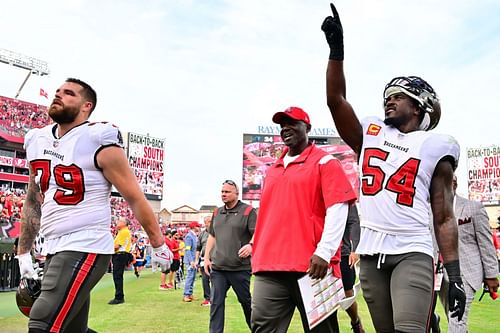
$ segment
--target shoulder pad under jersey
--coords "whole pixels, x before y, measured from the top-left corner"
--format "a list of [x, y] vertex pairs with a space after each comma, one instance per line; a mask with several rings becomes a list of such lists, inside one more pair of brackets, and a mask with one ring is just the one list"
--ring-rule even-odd
[[91, 138], [96, 141], [99, 145], [103, 146], [116, 145], [123, 148], [123, 138], [121, 132], [118, 127], [110, 123], [106, 122], [91, 122], [87, 124], [89, 128]]
[[459, 144], [455, 138], [449, 135], [433, 133], [428, 132], [431, 134], [426, 140], [424, 144], [425, 150], [430, 156], [432, 156], [438, 160], [446, 156], [451, 156], [454, 160], [454, 170], [458, 165], [460, 153], [460, 148]]

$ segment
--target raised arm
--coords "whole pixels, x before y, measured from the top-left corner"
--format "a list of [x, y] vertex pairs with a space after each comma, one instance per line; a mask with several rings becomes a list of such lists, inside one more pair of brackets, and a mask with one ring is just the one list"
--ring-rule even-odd
[[330, 4], [332, 11], [332, 16], [326, 17], [321, 27], [325, 34], [326, 39], [330, 48], [330, 53], [326, 76], [327, 103], [333, 119], [340, 136], [356, 153], [360, 154], [362, 143], [362, 127], [352, 107], [346, 100], [346, 86], [343, 68], [344, 53], [343, 36], [343, 30], [339, 15], [334, 5]]

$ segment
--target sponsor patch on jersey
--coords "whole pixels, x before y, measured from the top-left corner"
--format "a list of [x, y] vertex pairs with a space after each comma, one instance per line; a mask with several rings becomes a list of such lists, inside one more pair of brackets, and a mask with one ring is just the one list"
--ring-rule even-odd
[[371, 124], [368, 126], [367, 133], [369, 135], [377, 136], [379, 133], [381, 129], [381, 126], [375, 124]]

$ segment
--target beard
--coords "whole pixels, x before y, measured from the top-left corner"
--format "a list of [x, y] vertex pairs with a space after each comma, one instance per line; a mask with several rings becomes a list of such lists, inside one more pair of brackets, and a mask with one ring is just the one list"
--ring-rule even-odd
[[76, 118], [80, 111], [79, 108], [75, 107], [70, 107], [63, 105], [54, 105], [54, 104], [49, 107], [48, 113], [51, 118], [55, 123], [60, 124], [68, 124], [73, 122]]
[[385, 118], [384, 121], [385, 124], [393, 127], [398, 128], [406, 122], [408, 120], [403, 117], [399, 116], [397, 117], [393, 117]]
[[392, 126], [394, 126], [395, 119], [393, 118], [385, 118], [384, 120], [384, 124]]

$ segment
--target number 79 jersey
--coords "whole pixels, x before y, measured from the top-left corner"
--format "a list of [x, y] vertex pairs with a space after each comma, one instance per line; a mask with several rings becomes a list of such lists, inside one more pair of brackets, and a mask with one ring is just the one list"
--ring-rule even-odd
[[458, 163], [460, 148], [454, 137], [423, 131], [415, 131], [408, 133], [403, 133], [391, 126], [385, 125], [383, 121], [376, 117], [370, 117], [362, 120], [363, 130], [363, 144], [360, 157], [361, 173], [361, 186], [360, 203], [362, 219], [361, 226], [391, 235], [416, 235], [429, 233], [430, 199], [430, 187], [433, 174], [437, 163], [443, 158], [449, 156], [454, 161], [454, 169]]
[[112, 186], [104, 176], [96, 161], [96, 154], [105, 147], [113, 145], [122, 147], [123, 143], [120, 131], [110, 123], [95, 123], [85, 122], [73, 128], [63, 136], [58, 139], [55, 135], [57, 125], [50, 125], [43, 128], [30, 130], [25, 137], [25, 147], [27, 156], [32, 172], [36, 175], [35, 180], [39, 186], [44, 198], [42, 205], [41, 226], [40, 232], [47, 238], [51, 239], [85, 230], [95, 230], [99, 233], [109, 232], [111, 217], [110, 202], [109, 197]]

